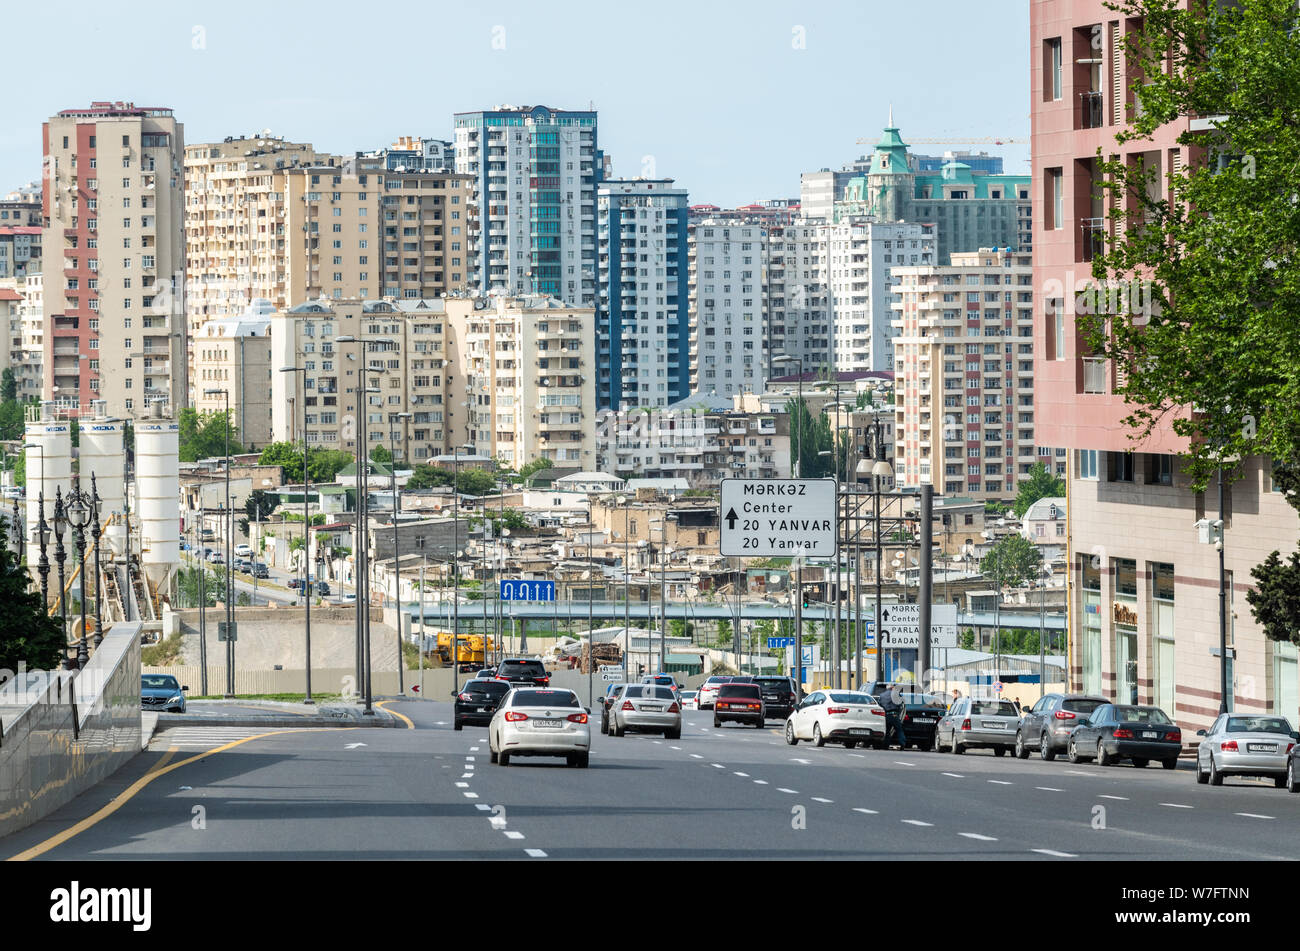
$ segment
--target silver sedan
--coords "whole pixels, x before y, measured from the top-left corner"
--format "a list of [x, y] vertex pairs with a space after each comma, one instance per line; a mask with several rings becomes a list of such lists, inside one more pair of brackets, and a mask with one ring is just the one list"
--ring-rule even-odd
[[1296, 741], [1296, 735], [1287, 719], [1275, 716], [1221, 714], [1209, 730], [1197, 731], [1202, 740], [1197, 749], [1197, 781], [1202, 784], [1221, 785], [1226, 775], [1270, 777], [1279, 789], [1286, 784], [1288, 756]]
[[506, 767], [515, 756], [542, 756], [565, 757], [569, 766], [588, 767], [590, 744], [589, 711], [582, 707], [573, 690], [519, 687], [510, 691], [501, 701], [489, 725], [489, 761]]
[[681, 735], [681, 712], [676, 693], [673, 688], [651, 684], [629, 684], [612, 698], [609, 708], [609, 734], [615, 737], [623, 737], [627, 731], [662, 733], [666, 739], [679, 739]]

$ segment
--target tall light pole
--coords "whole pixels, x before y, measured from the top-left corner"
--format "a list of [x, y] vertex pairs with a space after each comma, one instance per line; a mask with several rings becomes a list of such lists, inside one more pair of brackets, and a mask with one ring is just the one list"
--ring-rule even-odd
[[235, 695], [234, 654], [234, 628], [233, 621], [231, 555], [231, 528], [232, 520], [230, 508], [230, 458], [229, 439], [230, 433], [229, 402], [229, 390], [222, 388], [209, 388], [204, 391], [206, 396], [222, 395], [224, 404], [225, 440], [225, 500], [223, 512], [223, 533], [225, 537], [225, 572], [224, 595], [226, 614], [227, 652], [227, 683], [225, 699], [233, 699]]
[[[802, 577], [803, 561], [802, 557], [796, 557], [795, 642], [796, 689], [798, 698], [802, 700], [803, 692], [802, 631], [802, 610], [803, 592]], [[775, 363], [786, 364], [794, 363], [798, 365], [797, 396], [794, 413], [796, 449], [792, 470], [792, 477], [796, 479], [800, 478], [802, 449], [801, 439], [802, 433], [802, 418], [804, 410], [802, 395], [802, 381], [803, 371], [801, 358], [786, 355], [771, 361]]]
[[882, 560], [883, 550], [881, 532], [881, 486], [883, 479], [893, 477], [893, 468], [884, 456], [883, 426], [877, 413], [868, 429], [875, 461], [868, 464], [866, 458], [860, 462], [857, 468], [858, 475], [868, 474], [872, 475], [874, 503], [875, 576], [875, 606], [876, 682], [884, 680], [883, 642], [881, 610], [882, 592]]
[[[308, 497], [309, 484], [308, 431], [305, 390], [306, 386], [306, 367], [291, 366], [279, 368], [281, 373], [303, 373], [304, 396], [301, 401], [303, 408], [302, 420], [304, 445], [303, 450], [303, 505], [304, 527], [303, 533], [304, 551], [304, 561], [306, 565], [304, 587], [306, 670], [306, 691], [304, 703], [309, 705], [314, 704], [311, 692], [311, 623], [310, 619], [311, 591], [310, 519]], [[254, 585], [256, 585], [256, 575], [254, 571]]]
[[[400, 513], [400, 496], [396, 483], [396, 453], [392, 450], [390, 459], [391, 475], [391, 486], [393, 498], [394, 583], [395, 606], [398, 616], [397, 630], [398, 644], [398, 664], [399, 694], [404, 694], [404, 661], [402, 655], [403, 643], [401, 629], [400, 572], [400, 551], [398, 517]], [[414, 416], [409, 411], [397, 414], [404, 425]], [[394, 435], [390, 430], [390, 442], [396, 441]]]
[[624, 559], [623, 563], [625, 614], [625, 631], [623, 665], [626, 679], [630, 654], [630, 498], [621, 495], [616, 498], [616, 503], [624, 509]]

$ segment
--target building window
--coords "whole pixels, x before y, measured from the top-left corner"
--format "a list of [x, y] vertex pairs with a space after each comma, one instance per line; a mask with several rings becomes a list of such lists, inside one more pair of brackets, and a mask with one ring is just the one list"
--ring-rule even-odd
[[1064, 227], [1063, 204], [1063, 170], [1059, 167], [1047, 169], [1047, 207], [1050, 219], [1045, 223], [1047, 230], [1060, 230]]
[[1125, 482], [1132, 483], [1134, 479], [1134, 454], [1126, 452], [1107, 452], [1107, 482]]
[[1059, 101], [1062, 97], [1062, 44], [1061, 37], [1045, 40], [1044, 55], [1044, 99], [1048, 101]]
[[1098, 476], [1098, 450], [1076, 450], [1076, 468], [1077, 478], [1084, 480], [1096, 480]]
[[1162, 454], [1145, 454], [1145, 483], [1152, 485], [1158, 485], [1171, 486], [1173, 473], [1173, 456]]

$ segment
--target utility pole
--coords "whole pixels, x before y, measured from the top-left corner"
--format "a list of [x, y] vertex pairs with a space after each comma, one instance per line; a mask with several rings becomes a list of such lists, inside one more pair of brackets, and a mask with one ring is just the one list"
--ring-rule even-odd
[[920, 544], [918, 607], [920, 640], [918, 682], [924, 683], [924, 674], [932, 666], [931, 653], [932, 585], [932, 528], [933, 484], [924, 482], [920, 487], [921, 497], [920, 525], [918, 529], [918, 540]]

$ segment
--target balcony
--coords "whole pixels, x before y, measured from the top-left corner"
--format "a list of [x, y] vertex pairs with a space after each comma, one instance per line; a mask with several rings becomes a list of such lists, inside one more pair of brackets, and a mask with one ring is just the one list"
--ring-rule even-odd
[[1080, 92], [1080, 129], [1092, 129], [1101, 128], [1104, 123], [1102, 91], [1093, 91]]
[[1092, 261], [1096, 255], [1104, 253], [1106, 230], [1106, 218], [1086, 218], [1081, 220], [1080, 224], [1082, 235], [1082, 260], [1086, 262]]
[[1083, 358], [1083, 393], [1088, 394], [1103, 394], [1107, 392], [1106, 383], [1106, 366], [1108, 361], [1104, 358], [1089, 358]]

